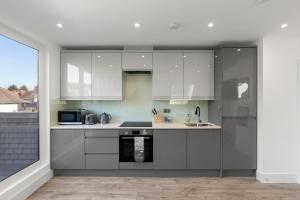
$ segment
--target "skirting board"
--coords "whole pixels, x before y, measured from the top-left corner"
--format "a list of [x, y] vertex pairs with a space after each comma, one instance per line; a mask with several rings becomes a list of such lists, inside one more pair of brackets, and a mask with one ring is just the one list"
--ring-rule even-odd
[[140, 170], [136, 169], [132, 170], [133, 169], [127, 170], [124, 169], [120, 170], [93, 170], [89, 169], [91, 170], [54, 170], [54, 176], [100, 176], [127, 177], [127, 176], [134, 177], [219, 177], [220, 175], [220, 170]]
[[44, 184], [52, 177], [53, 177], [53, 172], [50, 168], [49, 170], [49, 165], [47, 165], [37, 170], [27, 177], [15, 185], [15, 186], [8, 190], [0, 196], [0, 199], [13, 200], [22, 200], [27, 198], [28, 197]]
[[257, 171], [256, 175], [256, 179], [261, 182], [264, 183], [299, 183], [298, 176], [298, 174], [282, 173], [264, 173]]

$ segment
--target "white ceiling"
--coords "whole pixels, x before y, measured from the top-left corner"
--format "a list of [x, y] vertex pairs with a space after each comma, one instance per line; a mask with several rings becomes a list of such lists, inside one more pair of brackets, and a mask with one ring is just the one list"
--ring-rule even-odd
[[[263, 36], [276, 33], [292, 36], [300, 35], [300, 0], [271, 0], [263, 4], [256, 4], [254, 0], [0, 0], [0, 20], [9, 25], [14, 24], [29, 30], [62, 46], [109, 46], [118, 45], [122, 46], [133, 45], [200, 46], [212, 46], [228, 41], [253, 41]], [[178, 22], [183, 25], [177, 30], [169, 30], [168, 25], [174, 22]], [[136, 22], [140, 22], [142, 26], [138, 30], [132, 25]], [[55, 26], [59, 21], [65, 26], [61, 30]], [[206, 26], [210, 22], [215, 22], [215, 27], [210, 29]], [[288, 28], [284, 29], [279, 28], [282, 23], [288, 23]]]

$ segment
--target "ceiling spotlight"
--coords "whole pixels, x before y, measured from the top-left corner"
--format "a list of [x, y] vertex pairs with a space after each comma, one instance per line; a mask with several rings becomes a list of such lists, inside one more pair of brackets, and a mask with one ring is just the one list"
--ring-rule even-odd
[[281, 24], [281, 28], [283, 29], [288, 27], [288, 24], [284, 23], [285, 24]]
[[182, 24], [178, 22], [174, 22], [170, 24], [168, 25], [170, 26], [168, 26], [170, 30], [175, 30], [179, 29], [182, 25]]
[[57, 23], [56, 26], [59, 28], [63, 28], [63, 25], [61, 23]]
[[262, 4], [267, 2], [271, 0], [255, 0], [254, 3], [257, 4]]
[[145, 58], [145, 56], [143, 55], [140, 57]]
[[135, 23], [134, 26], [136, 28], [140, 28], [141, 26], [141, 24], [139, 23]]
[[210, 28], [214, 27], [214, 23], [210, 22], [209, 24], [208, 22], [208, 27]]

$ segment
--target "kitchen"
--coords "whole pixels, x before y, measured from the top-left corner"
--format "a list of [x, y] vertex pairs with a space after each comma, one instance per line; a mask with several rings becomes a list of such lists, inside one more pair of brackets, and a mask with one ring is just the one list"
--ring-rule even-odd
[[[7, 65], [12, 71], [3, 71], [0, 98], [0, 104], [8, 109], [14, 105], [15, 112], [0, 111], [0, 165], [0, 199], [203, 199], [296, 199], [300, 195], [299, 178], [299, 108], [298, 104], [299, 86], [300, 35], [299, 22], [295, 17], [299, 14], [293, 8], [300, 6], [297, 2], [284, 3], [273, 0], [249, 0], [242, 2], [231, 0], [227, 2], [207, 1], [196, 2], [189, 0], [189, 5], [179, 2], [138, 1], [114, 2], [100, 2], [92, 1], [90, 5], [77, 0], [35, 2], [31, 0], [18, 5], [8, 2], [0, 3], [8, 9], [1, 9], [0, 34], [1, 70]], [[30, 48], [33, 69], [16, 78], [15, 71], [29, 65], [17, 48], [11, 49], [13, 45], [21, 45], [23, 49]], [[21, 110], [22, 105], [29, 104], [23, 93], [31, 94], [35, 107], [30, 112]], [[24, 62], [20, 68], [8, 59]], [[160, 18], [150, 16], [157, 8]], [[112, 8], [123, 16], [115, 16]], [[233, 12], [242, 17], [233, 19]], [[219, 13], [213, 12], [220, 3]], [[36, 82], [29, 84], [29, 78]], [[228, 8], [229, 12], [220, 8]], [[276, 15], [282, 9], [282, 14]]]
[[[119, 173], [131, 173], [123, 170], [137, 169], [134, 173], [148, 174], [173, 173], [172, 170], [183, 170], [174, 174], [195, 173], [219, 176], [226, 174], [255, 175], [256, 163], [256, 121], [255, 117], [256, 97], [256, 70], [257, 64], [256, 47], [224, 47], [217, 50], [154, 50], [150, 51], [140, 50], [131, 51], [126, 48], [124, 52], [102, 50], [98, 51], [83, 51], [69, 50], [61, 52], [61, 97], [66, 103], [67, 110], [58, 112], [58, 126], [51, 127], [51, 165], [55, 174], [74, 173], [107, 173], [112, 174], [111, 170], [120, 169]], [[230, 128], [223, 129], [223, 133], [233, 127], [241, 127], [243, 132], [236, 132], [223, 136], [221, 132], [222, 125]], [[223, 104], [217, 105], [215, 98], [215, 85], [220, 87], [225, 91], [223, 97], [220, 91], [216, 95]], [[215, 80], [215, 73], [218, 69], [224, 75]], [[88, 117], [94, 118], [90, 122], [84, 121]], [[230, 106], [229, 111], [220, 108]], [[89, 71], [91, 78], [85, 79]], [[231, 143], [230, 139], [236, 141], [237, 145]], [[243, 90], [243, 84], [247, 84], [247, 88]], [[91, 172], [87, 170], [105, 170]], [[233, 75], [232, 68], [237, 71]], [[215, 70], [215, 63], [219, 64]], [[79, 123], [89, 125], [75, 125]], [[158, 170], [171, 170], [161, 172]], [[77, 116], [82, 116], [79, 121]], [[227, 73], [231, 76], [226, 78]], [[86, 114], [92, 112], [97, 114]], [[242, 133], [243, 137], [239, 138]]]

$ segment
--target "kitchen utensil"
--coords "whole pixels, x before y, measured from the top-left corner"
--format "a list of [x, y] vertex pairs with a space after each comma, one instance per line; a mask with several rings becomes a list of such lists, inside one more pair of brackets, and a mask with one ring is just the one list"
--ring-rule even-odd
[[155, 123], [161, 123], [162, 121], [162, 117], [159, 115], [155, 115], [154, 118]]
[[164, 118], [164, 121], [167, 123], [172, 123], [173, 122], [173, 118], [172, 117], [168, 117], [168, 116]]
[[152, 112], [155, 116], [156, 115], [153, 109]]

